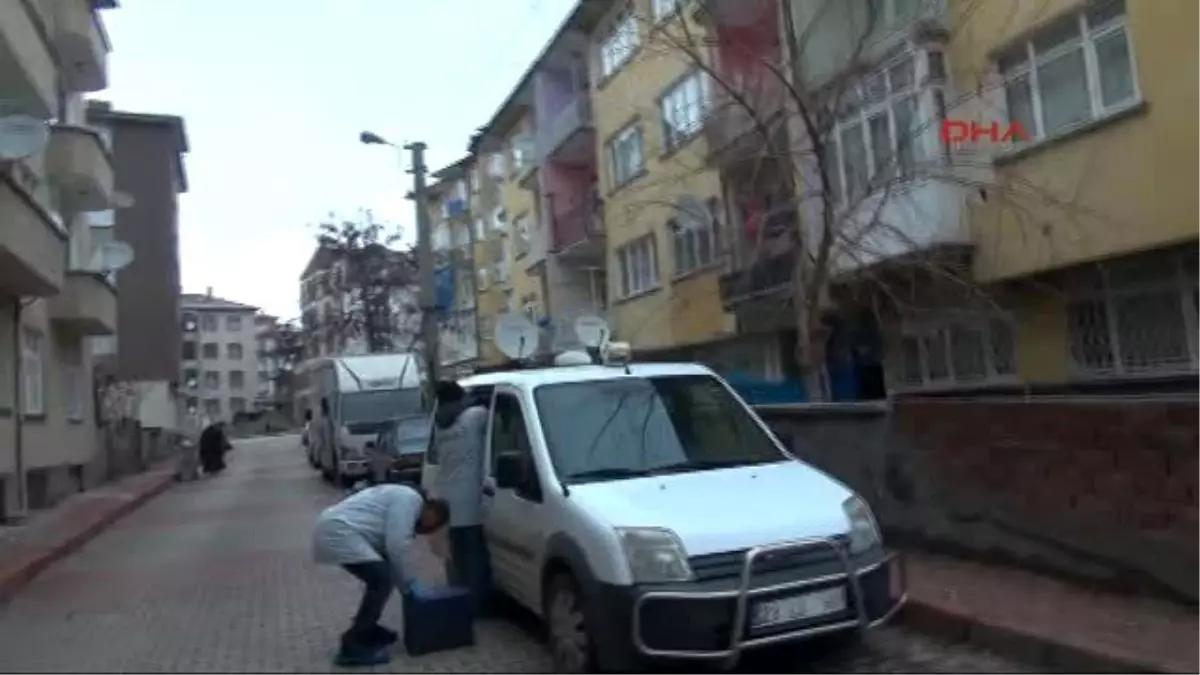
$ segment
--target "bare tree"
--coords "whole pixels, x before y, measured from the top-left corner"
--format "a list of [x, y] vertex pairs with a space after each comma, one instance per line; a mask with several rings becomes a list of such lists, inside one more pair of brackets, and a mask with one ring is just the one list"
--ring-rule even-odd
[[325, 280], [324, 294], [333, 300], [320, 315], [306, 318], [306, 329], [315, 331], [341, 348], [351, 339], [362, 339], [368, 354], [413, 349], [418, 338], [419, 310], [415, 302], [416, 256], [412, 251], [394, 248], [400, 237], [395, 229], [375, 220], [369, 211], [362, 211], [357, 219], [337, 219], [332, 216], [318, 227], [317, 243], [329, 253], [331, 262]]
[[[1002, 84], [993, 75], [976, 73], [980, 87], [951, 99], [946, 83], [945, 45], [952, 43], [982, 0], [962, 0], [951, 15], [944, 0], [916, 0], [892, 3], [867, 0], [744, 0], [740, 2], [678, 3], [680, 10], [673, 18], [640, 17], [643, 48], [650, 56], [680, 60], [704, 74], [709, 90], [704, 110], [687, 129], [663, 119], [664, 135], [679, 135], [682, 144], [703, 130], [708, 138], [708, 157], [698, 165], [676, 152], [674, 181], [697, 171], [721, 171], [725, 184], [748, 203], [726, 204], [736, 223], [723, 244], [744, 285], [773, 270], [787, 278], [786, 310], [794, 314], [797, 337], [795, 356], [811, 397], [819, 398], [825, 388], [821, 380], [832, 318], [851, 305], [902, 313], [919, 310], [922, 293], [933, 285], [950, 292], [933, 304], [995, 307], [995, 300], [972, 279], [970, 264], [957, 248], [937, 245], [938, 229], [986, 201], [1018, 223], [1014, 236], [1027, 236], [1046, 224], [1033, 215], [1051, 209], [1068, 226], [1083, 210], [1072, 200], [993, 169], [989, 148], [946, 143], [942, 131], [948, 113], [985, 124], [1006, 117], [987, 105]], [[738, 32], [712, 29], [722, 18], [712, 12], [741, 12]], [[876, 116], [865, 112], [880, 99], [900, 100]], [[882, 8], [904, 6], [912, 10], [908, 16], [881, 15]], [[956, 202], [958, 210], [942, 210], [946, 202]], [[762, 47], [774, 37], [777, 48]], [[662, 193], [659, 185], [640, 188]]]

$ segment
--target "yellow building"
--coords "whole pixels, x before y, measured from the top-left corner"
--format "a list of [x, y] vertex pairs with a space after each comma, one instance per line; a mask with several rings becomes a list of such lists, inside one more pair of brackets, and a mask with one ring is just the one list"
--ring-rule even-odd
[[471, 190], [475, 168], [472, 157], [467, 157], [432, 174], [436, 182], [428, 187], [426, 207], [428, 215], [435, 261], [435, 274], [439, 307], [439, 358], [443, 369], [460, 374], [471, 372], [478, 364], [480, 355], [478, 349], [481, 327], [476, 320], [477, 294], [475, 283], [475, 247], [472, 227], [475, 205]]
[[[790, 0], [797, 36], [790, 44], [805, 67], [799, 84], [806, 93], [836, 88], [841, 105], [824, 139], [829, 152], [825, 169], [838, 189], [832, 200], [850, 225], [861, 224], [864, 212], [894, 227], [868, 259], [841, 265], [838, 292], [886, 285], [885, 292], [870, 294], [881, 316], [888, 390], [1051, 384], [1196, 372], [1196, 170], [1197, 5], [1189, 0], [1138, 2], [1041, 1], [917, 3], [883, 0], [875, 25], [864, 23], [866, 0], [839, 1], [831, 13], [825, 0]], [[941, 133], [947, 121], [979, 128], [977, 137], [946, 142]], [[992, 139], [989, 129], [1010, 130], [1015, 121], [1027, 134]], [[830, 351], [851, 356], [860, 346], [846, 342]]]

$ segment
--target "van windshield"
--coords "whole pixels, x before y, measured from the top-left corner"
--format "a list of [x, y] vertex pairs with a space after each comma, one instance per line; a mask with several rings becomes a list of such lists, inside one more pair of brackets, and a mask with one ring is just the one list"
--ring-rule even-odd
[[787, 459], [741, 404], [715, 378], [705, 375], [618, 379], [542, 385], [534, 393], [550, 455], [561, 480], [571, 483], [636, 477], [783, 461]]
[[[375, 424], [422, 413], [422, 394], [420, 388], [408, 388], [345, 393], [341, 399], [341, 413], [342, 423], [349, 427], [356, 427], [368, 424]], [[374, 431], [356, 431], [352, 429], [352, 433], [373, 433]]]

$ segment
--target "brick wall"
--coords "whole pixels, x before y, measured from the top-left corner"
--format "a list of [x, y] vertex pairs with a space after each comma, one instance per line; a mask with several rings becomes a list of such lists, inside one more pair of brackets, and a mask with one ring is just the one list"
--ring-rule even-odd
[[1196, 400], [1051, 398], [1026, 400], [906, 399], [890, 405], [770, 406], [759, 409], [777, 433], [801, 457], [836, 476], [870, 500], [882, 525], [895, 537], [1049, 569], [1133, 590], [1154, 591], [1195, 600], [1197, 596], [1197, 473], [1198, 417]]

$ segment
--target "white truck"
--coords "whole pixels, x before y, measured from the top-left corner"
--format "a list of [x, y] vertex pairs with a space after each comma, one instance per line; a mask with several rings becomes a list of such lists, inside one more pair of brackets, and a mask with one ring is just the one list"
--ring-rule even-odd
[[[411, 352], [354, 356], [326, 357], [308, 365], [305, 369], [310, 386], [313, 415], [311, 439], [316, 466], [327, 480], [349, 486], [368, 475], [369, 465], [366, 448], [393, 420], [423, 413], [429, 410], [424, 393], [424, 374], [419, 357]], [[331, 424], [333, 443], [324, 442], [327, 435], [319, 432]], [[328, 401], [329, 421], [323, 418], [321, 400]]]
[[[869, 505], [845, 485], [793, 456], [749, 406], [712, 370], [697, 364], [634, 364], [606, 359], [606, 363], [480, 374], [459, 381], [468, 392], [490, 402], [481, 494], [493, 585], [544, 620], [556, 672], [620, 671], [643, 672], [657, 660], [690, 660], [729, 667], [746, 651], [785, 643], [800, 643], [819, 635], [856, 636], [889, 620], [906, 600], [903, 561], [885, 548]], [[424, 481], [435, 485], [436, 454], [427, 452]]]

